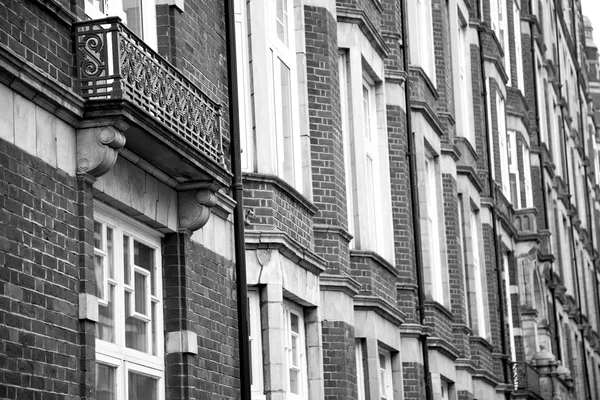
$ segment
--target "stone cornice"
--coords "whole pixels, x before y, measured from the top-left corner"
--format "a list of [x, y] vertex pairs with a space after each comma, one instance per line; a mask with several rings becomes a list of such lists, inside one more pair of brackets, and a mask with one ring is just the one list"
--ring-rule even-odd
[[315, 224], [313, 224], [313, 231], [316, 233], [322, 232], [323, 233], [330, 233], [339, 235], [349, 242], [354, 238], [344, 227], [337, 225]]
[[381, 298], [373, 296], [357, 295], [354, 299], [354, 307], [355, 311], [372, 311], [394, 324], [400, 326], [406, 318], [405, 314]]
[[356, 24], [373, 46], [376, 51], [383, 59], [387, 58], [390, 53], [390, 49], [385, 42], [378, 29], [369, 18], [365, 11], [356, 9], [352, 9], [344, 7], [337, 7], [336, 14], [337, 12], [337, 21], [347, 23]]
[[327, 261], [312, 251], [302, 246], [292, 239], [287, 233], [278, 231], [266, 231], [246, 230], [245, 234], [246, 250], [267, 249], [276, 249], [284, 256], [312, 273], [319, 275], [324, 272]]
[[320, 274], [319, 278], [320, 290], [323, 291], [335, 291], [342, 292], [346, 294], [350, 297], [355, 297], [359, 292], [361, 287], [360, 283], [350, 276], [346, 275]]
[[0, 43], [0, 82], [10, 87], [20, 94], [72, 126], [77, 127], [79, 120], [83, 117], [84, 101], [81, 97], [75, 94], [71, 89], [52, 79], [4, 45]]
[[78, 21], [77, 15], [67, 9], [55, 0], [31, 0], [39, 6], [44, 9], [50, 14], [65, 25], [71, 27], [72, 23]]

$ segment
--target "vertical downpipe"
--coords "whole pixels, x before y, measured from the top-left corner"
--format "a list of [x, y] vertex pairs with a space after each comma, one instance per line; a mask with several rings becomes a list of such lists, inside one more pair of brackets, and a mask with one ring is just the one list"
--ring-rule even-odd
[[237, 65], [235, 30], [234, 0], [226, 0], [225, 6], [228, 86], [230, 141], [230, 146], [233, 174], [233, 182], [231, 187], [236, 205], [234, 211], [234, 237], [235, 253], [238, 324], [240, 370], [240, 400], [251, 400], [251, 386], [248, 317], [248, 308], [244, 224], [243, 197], [243, 189], [241, 165], [240, 127], [239, 118]]

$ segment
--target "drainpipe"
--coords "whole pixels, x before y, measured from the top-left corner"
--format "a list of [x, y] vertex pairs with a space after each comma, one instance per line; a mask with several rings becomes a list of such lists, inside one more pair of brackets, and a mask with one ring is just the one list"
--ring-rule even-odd
[[[485, 67], [483, 44], [482, 36], [483, 28], [479, 27], [478, 32], [482, 86], [483, 110], [484, 116], [486, 144], [488, 156], [488, 178], [489, 194], [491, 198], [491, 212], [495, 251], [496, 265], [496, 272], [498, 295], [498, 311], [499, 315], [501, 344], [504, 383], [509, 383], [509, 368], [507, 356], [504, 297], [504, 289], [502, 283], [502, 256], [500, 250], [501, 241], [498, 233], [496, 205], [495, 183], [492, 174], [493, 153], [491, 153], [490, 146], [489, 115], [487, 111], [488, 107]], [[479, 11], [480, 21], [483, 26], [484, 23], [482, 3], [479, 1]], [[508, 399], [509, 394], [505, 393]]]
[[423, 362], [425, 390], [426, 400], [433, 400], [433, 395], [429, 364], [429, 358], [427, 340], [427, 334], [422, 330], [425, 326], [425, 310], [424, 306], [425, 300], [424, 290], [423, 267], [421, 237], [417, 171], [414, 138], [414, 133], [412, 130], [412, 112], [410, 94], [409, 69], [409, 34], [407, 28], [407, 11], [406, 0], [402, 0], [400, 3], [402, 18], [401, 32], [403, 52], [403, 68], [407, 75], [405, 83], [406, 128], [407, 136], [407, 145], [408, 149], [407, 153], [411, 193], [411, 208], [415, 254], [415, 266], [417, 281], [418, 305], [419, 321], [422, 328], [419, 338], [421, 346]]
[[240, 128], [239, 119], [238, 94], [237, 64], [235, 30], [234, 0], [226, 0], [225, 7], [227, 54], [228, 90], [229, 108], [230, 146], [233, 174], [233, 180], [231, 188], [236, 205], [234, 211], [234, 237], [236, 264], [236, 277], [238, 324], [240, 371], [240, 400], [251, 400], [251, 386], [248, 317], [248, 308], [245, 247], [243, 200], [243, 188], [241, 166]]

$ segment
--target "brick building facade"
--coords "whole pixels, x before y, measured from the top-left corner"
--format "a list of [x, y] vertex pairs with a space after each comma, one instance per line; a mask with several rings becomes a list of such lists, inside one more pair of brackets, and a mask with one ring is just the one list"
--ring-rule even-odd
[[[231, 2], [175, 0], [10, 0], [0, 5], [0, 302], [0, 398], [337, 400], [346, 399], [600, 399], [600, 292], [596, 250], [600, 242], [599, 82], [597, 50], [578, 0], [235, 0]], [[229, 88], [228, 49], [236, 48], [236, 89]], [[236, 178], [243, 179], [243, 199], [236, 203]]]

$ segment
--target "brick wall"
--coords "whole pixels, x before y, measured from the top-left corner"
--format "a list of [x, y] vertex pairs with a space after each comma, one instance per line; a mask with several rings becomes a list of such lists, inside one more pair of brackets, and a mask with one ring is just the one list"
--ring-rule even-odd
[[394, 267], [389, 265], [381, 260], [377, 257], [372, 255], [372, 252], [360, 252], [356, 251], [351, 253], [351, 274], [361, 285], [361, 293], [376, 296], [387, 301], [390, 305], [395, 305], [396, 301], [396, 290], [395, 285], [397, 273]]
[[403, 378], [404, 400], [423, 400], [425, 391], [424, 382], [424, 374], [423, 367], [421, 364], [413, 362], [402, 362]]
[[239, 374], [238, 331], [235, 271], [234, 263], [205, 248], [200, 244], [190, 239], [189, 234], [168, 234], [164, 240], [163, 264], [165, 300], [165, 329], [167, 333], [183, 330], [190, 330], [198, 334], [198, 355], [183, 353], [170, 353], [165, 359], [167, 398], [171, 400], [188, 398], [209, 399], [237, 399], [240, 387]]
[[[72, 52], [71, 23], [73, 22], [69, 16], [66, 21], [57, 18], [45, 8], [35, 1], [25, 2], [14, 0], [0, 2], [0, 42], [16, 54], [26, 60], [38, 70], [48, 77], [68, 87], [72, 87], [73, 77], [74, 56]], [[69, 6], [67, 0], [61, 0], [62, 6], [68, 10]]]
[[325, 320], [321, 322], [323, 342], [323, 360], [325, 400], [338, 400], [356, 398], [357, 394], [356, 377], [355, 338], [354, 327], [342, 321], [329, 321]]
[[[304, 20], [306, 32], [306, 54], [310, 141], [311, 145], [311, 163], [313, 190], [313, 202], [319, 208], [313, 220], [315, 224], [348, 228], [343, 139], [341, 127], [341, 109], [339, 85], [339, 75], [337, 37], [337, 22], [326, 8], [306, 6], [304, 10]], [[342, 234], [318, 231], [315, 235], [315, 251], [326, 259], [329, 272], [334, 273], [341, 270], [348, 274], [348, 241]]]
[[[85, 278], [78, 268], [81, 264], [80, 249], [92, 245], [93, 227], [89, 212], [84, 209], [89, 203], [78, 204], [78, 200], [86, 197], [79, 192], [77, 181], [63, 172], [53, 168], [5, 141], [0, 140], [0, 339], [0, 398], [32, 398], [39, 396], [50, 398], [78, 397], [81, 391], [86, 392], [84, 368], [90, 366], [85, 364], [85, 333], [80, 330], [78, 311], [78, 295], [80, 288], [80, 277]], [[88, 290], [94, 290], [87, 281]], [[80, 231], [80, 222], [84, 228]]]

